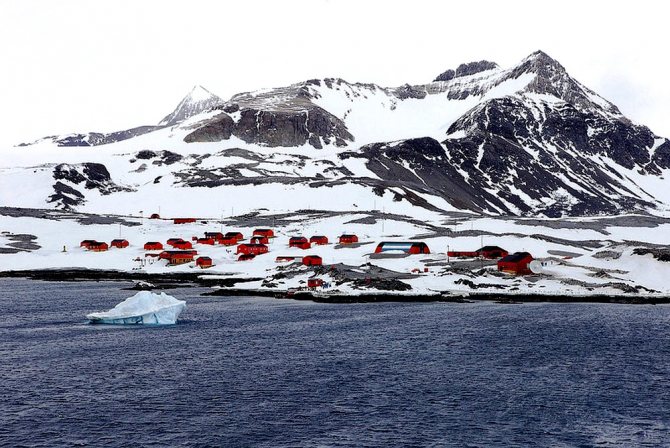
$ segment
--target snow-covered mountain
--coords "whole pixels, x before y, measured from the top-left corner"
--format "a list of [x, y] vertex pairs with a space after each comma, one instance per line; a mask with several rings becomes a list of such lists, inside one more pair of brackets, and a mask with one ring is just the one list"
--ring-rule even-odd
[[[186, 213], [213, 217], [229, 207], [236, 210], [322, 208], [341, 210], [381, 208], [407, 214], [456, 210], [490, 214], [545, 215], [550, 216], [608, 214], [635, 211], [666, 212], [670, 207], [670, 196], [665, 178], [670, 168], [670, 142], [628, 119], [612, 104], [572, 78], [558, 62], [539, 50], [507, 70], [487, 61], [468, 63], [443, 73], [430, 83], [389, 88], [329, 78], [305, 81], [285, 87], [238, 94], [226, 102], [201, 88], [195, 88], [160, 125], [117, 137], [49, 138], [21, 148], [21, 154], [7, 159], [0, 174], [0, 189], [30, 182], [34, 187], [30, 193], [2, 197], [3, 205], [70, 208], [96, 212], [127, 212], [151, 209], [164, 204], [173, 216]], [[79, 149], [57, 146], [98, 146]]]
[[183, 98], [174, 111], [169, 114], [159, 122], [159, 126], [171, 126], [179, 123], [193, 116], [210, 109], [224, 102], [221, 98], [213, 94], [203, 87], [198, 85], [191, 90], [187, 96]]

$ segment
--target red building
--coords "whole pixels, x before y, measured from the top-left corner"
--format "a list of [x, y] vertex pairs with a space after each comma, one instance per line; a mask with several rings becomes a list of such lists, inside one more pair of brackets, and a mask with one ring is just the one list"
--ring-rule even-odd
[[205, 238], [210, 238], [216, 241], [223, 239], [224, 237], [223, 233], [219, 232], [205, 232]]
[[310, 242], [304, 237], [300, 236], [298, 237], [291, 237], [289, 240], [289, 247], [296, 247], [304, 250], [305, 249], [309, 249], [311, 246]]
[[129, 246], [129, 242], [127, 240], [123, 239], [115, 239], [111, 241], [110, 246], [112, 247], [121, 248], [125, 248]]
[[204, 269], [204, 268], [208, 268], [213, 266], [213, 263], [211, 257], [201, 256], [196, 259], [196, 266], [198, 266]]
[[250, 240], [250, 243], [255, 244], [269, 244], [269, 238], [265, 236], [259, 236], [261, 235], [257, 236], [253, 236]]
[[297, 246], [305, 243], [309, 244], [309, 242], [307, 238], [301, 236], [297, 236], [295, 237], [291, 237], [289, 240], [289, 247], [299, 247]]
[[155, 213], [151, 214], [151, 215], [149, 219], [160, 219], [160, 215], [156, 213]]
[[499, 271], [505, 272], [517, 275], [527, 275], [532, 273], [528, 265], [533, 261], [532, 255], [527, 252], [517, 252], [512, 254], [511, 254], [504, 257], [499, 260], [497, 265]]
[[237, 248], [237, 254], [249, 254], [258, 255], [263, 254], [268, 252], [268, 246], [263, 244], [240, 244]]
[[148, 242], [144, 244], [144, 249], [147, 250], [163, 250], [163, 246], [162, 243], [158, 242]]
[[98, 252], [106, 251], [109, 249], [109, 245], [107, 243], [103, 242], [99, 242], [95, 241], [97, 242], [90, 243], [87, 248], [88, 250]]
[[197, 243], [200, 244], [209, 245], [213, 245], [215, 244], [215, 240], [212, 238], [197, 238]]
[[243, 234], [239, 232], [227, 232], [224, 236], [224, 238], [235, 238], [237, 241], [238, 242], [244, 239]]
[[319, 256], [314, 255], [310, 255], [302, 258], [302, 264], [308, 266], [320, 266], [324, 263], [322, 263], [322, 258]]
[[238, 239], [235, 237], [225, 237], [219, 240], [218, 239], [218, 243], [222, 245], [229, 246], [235, 245], [238, 243]]
[[351, 244], [358, 243], [358, 239], [357, 235], [353, 234], [344, 234], [340, 236], [339, 237], [339, 244]]
[[254, 230], [252, 235], [255, 236], [262, 236], [268, 238], [272, 238], [275, 236], [273, 230], [271, 229], [261, 228], [263, 229], [256, 229]]
[[483, 258], [490, 259], [495, 259], [505, 257], [508, 255], [508, 251], [505, 250], [497, 246], [484, 246], [477, 251]]
[[194, 261], [194, 254], [187, 251], [177, 252], [170, 252], [168, 259], [168, 265], [177, 265], [189, 263]]
[[323, 280], [319, 278], [315, 278], [313, 279], [308, 279], [308, 280], [307, 284], [308, 288], [315, 288], [323, 286]]
[[177, 242], [172, 245], [174, 248], [182, 250], [192, 249], [193, 247], [191, 242], [182, 240], [182, 241]]
[[158, 254], [158, 258], [161, 259], [165, 259], [169, 260], [174, 257], [176, 256], [177, 257], [183, 255], [190, 255], [192, 260], [195, 255], [197, 255], [197, 251], [193, 250], [184, 250], [182, 251], [164, 251]]
[[84, 240], [80, 242], [80, 247], [84, 247], [84, 248], [88, 249], [91, 244], [97, 243], [97, 241], [95, 240]]
[[450, 257], [465, 258], [469, 258], [482, 257], [488, 259], [495, 259], [504, 257], [508, 255], [507, 251], [497, 246], [485, 246], [475, 251], [450, 251], [446, 254]]
[[325, 245], [329, 243], [327, 236], [312, 236], [309, 241], [311, 243], [317, 245]]
[[167, 240], [166, 244], [174, 247], [175, 244], [185, 241], [181, 238], [171, 238]]
[[173, 221], [174, 224], [180, 224], [195, 223], [197, 219], [193, 218], [174, 218]]
[[254, 259], [256, 255], [252, 254], [243, 254], [238, 257], [238, 261], [250, 261]]
[[475, 251], [448, 251], [447, 254], [449, 257], [460, 258], [474, 258], [479, 256], [479, 253]]

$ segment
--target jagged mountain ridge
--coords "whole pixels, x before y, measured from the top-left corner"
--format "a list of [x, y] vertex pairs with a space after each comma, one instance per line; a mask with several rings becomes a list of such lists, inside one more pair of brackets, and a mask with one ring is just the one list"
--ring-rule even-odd
[[[669, 204], [646, 187], [649, 179], [660, 179], [670, 166], [670, 143], [645, 127], [632, 123], [612, 104], [569, 76], [563, 66], [539, 50], [508, 70], [486, 60], [462, 65], [454, 70], [447, 70], [430, 83], [387, 88], [372, 84], [351, 83], [335, 78], [311, 80], [284, 87], [234, 95], [231, 99], [188, 117], [166, 129], [149, 130], [148, 135], [156, 135], [155, 150], [172, 144], [181, 159], [159, 176], [157, 164], [132, 169], [132, 173], [154, 173], [159, 182], [171, 182], [174, 187], [212, 188], [265, 184], [302, 185], [311, 188], [330, 188], [347, 184], [361, 185], [379, 195], [391, 193], [394, 199], [431, 209], [446, 209], [439, 200], [459, 209], [492, 214], [543, 215], [586, 215], [665, 209]], [[213, 145], [219, 146], [218, 152], [188, 158], [188, 153]], [[146, 149], [143, 138], [130, 138], [124, 148]], [[267, 157], [268, 147], [281, 159]], [[77, 206], [87, 202], [82, 197]]]

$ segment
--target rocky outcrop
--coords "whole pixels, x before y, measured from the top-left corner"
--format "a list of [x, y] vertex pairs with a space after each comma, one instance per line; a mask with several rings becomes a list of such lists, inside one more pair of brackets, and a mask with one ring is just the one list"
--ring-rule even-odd
[[346, 146], [346, 141], [353, 141], [353, 137], [346, 128], [344, 123], [336, 117], [318, 106], [312, 106], [301, 110], [288, 109], [284, 110], [265, 110], [253, 108], [244, 108], [239, 111], [239, 119], [236, 123], [229, 114], [221, 113], [204, 123], [199, 124], [197, 128], [186, 136], [184, 140], [189, 143], [196, 142], [209, 142], [227, 140], [233, 135], [248, 143], [258, 144], [271, 147], [292, 147], [301, 146], [308, 143], [315, 148], [320, 149], [325, 144], [333, 143], [339, 146]]
[[67, 210], [71, 210], [85, 202], [85, 196], [79, 191], [70, 186], [67, 185], [60, 181], [58, 181], [53, 185], [54, 193], [47, 199], [47, 203], [55, 204], [56, 207]]
[[481, 61], [466, 63], [459, 65], [456, 70], [451, 69], [447, 70], [435, 78], [433, 82], [444, 81], [449, 81], [455, 78], [463, 76], [467, 76], [493, 69], [498, 68], [497, 64], [491, 61], [481, 60]]
[[54, 193], [48, 198], [47, 202], [51, 203], [55, 203], [62, 208], [69, 209], [85, 203], [85, 195], [74, 186], [83, 186], [84, 189], [91, 190], [97, 190], [100, 194], [105, 195], [121, 191], [132, 191], [132, 189], [115, 184], [111, 179], [110, 173], [104, 165], [97, 163], [90, 163], [74, 164], [60, 164], [55, 166], [53, 170], [53, 177], [57, 182], [53, 185]]

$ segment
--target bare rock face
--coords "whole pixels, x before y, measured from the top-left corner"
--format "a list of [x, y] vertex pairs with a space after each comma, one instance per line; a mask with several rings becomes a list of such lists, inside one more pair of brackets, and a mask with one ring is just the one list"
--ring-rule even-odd
[[455, 78], [463, 76], [467, 76], [493, 69], [498, 68], [497, 64], [490, 61], [483, 60], [479, 61], [461, 64], [456, 70], [448, 69], [434, 79], [434, 82], [441, 81], [449, 81]]
[[267, 110], [252, 108], [247, 108], [239, 110], [239, 119], [236, 123], [230, 115], [223, 112], [205, 123], [186, 136], [184, 140], [188, 143], [195, 142], [212, 142], [226, 140], [233, 135], [248, 143], [258, 144], [273, 147], [292, 147], [301, 146], [307, 143], [318, 149], [322, 148], [322, 142], [326, 144], [333, 142], [339, 146], [345, 146], [347, 141], [353, 141], [353, 137], [348, 131], [341, 120], [319, 107], [313, 105], [309, 108], [298, 110], [291, 108], [281, 110]]
[[422, 99], [427, 96], [427, 92], [423, 89], [406, 84], [394, 90], [397, 97], [402, 100], [410, 98], [418, 99]]
[[199, 142], [216, 142], [229, 139], [231, 137], [235, 124], [232, 118], [225, 113], [221, 113], [212, 119], [207, 121], [203, 126], [193, 131], [184, 138], [184, 141], [188, 143]]

